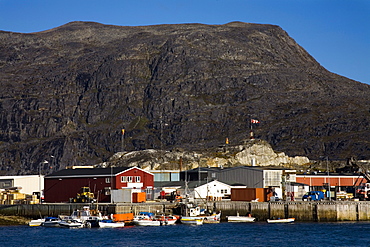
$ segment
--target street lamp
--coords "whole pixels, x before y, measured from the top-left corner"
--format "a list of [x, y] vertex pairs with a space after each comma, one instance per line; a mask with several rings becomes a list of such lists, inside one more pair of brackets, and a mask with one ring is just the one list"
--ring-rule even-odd
[[331, 196], [330, 183], [330, 178], [329, 169], [328, 160], [328, 156], [326, 156], [326, 160], [327, 170], [328, 182], [327, 180], [328, 184], [328, 193], [329, 201], [331, 200]]
[[45, 160], [39, 164], [39, 203], [41, 203], [42, 193], [42, 182], [41, 175], [42, 177], [41, 170], [41, 166], [45, 164], [46, 164], [50, 163], [46, 160]]
[[110, 180], [111, 184], [110, 193], [110, 200], [112, 204], [113, 202], [113, 195], [112, 195], [114, 183], [113, 185], [113, 168], [116, 166], [112, 165], [110, 166], [111, 170], [111, 176]]

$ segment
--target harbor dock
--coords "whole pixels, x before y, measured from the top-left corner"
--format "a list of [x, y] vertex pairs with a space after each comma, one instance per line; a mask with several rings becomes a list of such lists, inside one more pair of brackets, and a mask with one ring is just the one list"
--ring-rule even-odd
[[[250, 213], [259, 221], [264, 221], [270, 218], [285, 218], [294, 217], [296, 221], [309, 222], [326, 222], [349, 221], [370, 221], [370, 202], [364, 201], [325, 201], [319, 202], [309, 201], [254, 202], [228, 201], [217, 201], [215, 202], [208, 202], [205, 207], [222, 212], [221, 220], [226, 220], [226, 216], [231, 215], [245, 215]], [[43, 204], [28, 204], [0, 205], [0, 215], [8, 215], [32, 218], [38, 218], [48, 216], [54, 216], [70, 214], [75, 210], [81, 208], [87, 204], [73, 203], [47, 203]], [[176, 213], [179, 204], [167, 202], [149, 202], [147, 203], [122, 203], [114, 204], [108, 203], [90, 204], [91, 209], [98, 209], [105, 215], [131, 213], [136, 214], [142, 211], [156, 213]]]

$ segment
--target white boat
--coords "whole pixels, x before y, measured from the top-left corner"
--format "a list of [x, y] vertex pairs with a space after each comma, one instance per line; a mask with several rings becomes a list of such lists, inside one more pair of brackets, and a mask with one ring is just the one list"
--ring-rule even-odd
[[112, 220], [103, 220], [99, 221], [99, 227], [102, 228], [113, 228], [124, 227], [125, 223], [123, 222], [115, 222]]
[[203, 217], [195, 216], [182, 216], [180, 220], [181, 222], [181, 223], [185, 224], [196, 225], [203, 225], [204, 219]]
[[270, 223], [291, 223], [295, 221], [295, 218], [286, 218], [284, 219], [267, 219], [267, 222]]
[[217, 213], [214, 213], [210, 215], [207, 215], [203, 216], [201, 215], [199, 216], [203, 218], [203, 223], [220, 223], [221, 217], [221, 212]]
[[89, 206], [85, 206], [84, 205], [83, 210], [76, 210], [69, 216], [63, 215], [59, 215], [59, 217], [63, 223], [65, 225], [70, 222], [75, 221], [80, 222], [85, 226], [90, 228], [91, 227], [98, 227], [99, 225], [99, 221], [103, 218], [100, 216], [93, 216], [90, 211]]
[[84, 223], [82, 221], [76, 220], [63, 220], [59, 222], [59, 224], [61, 227], [74, 228], [82, 228], [84, 227]]
[[163, 225], [173, 225], [177, 222], [178, 218], [172, 215], [159, 215], [155, 217], [155, 220], [160, 221], [160, 224]]
[[55, 217], [46, 217], [44, 222], [41, 225], [45, 227], [59, 227], [59, 223], [61, 220], [59, 218]]
[[255, 217], [247, 216], [242, 216], [236, 215], [238, 216], [228, 216], [226, 217], [228, 222], [255, 222]]
[[255, 222], [255, 217], [252, 217], [251, 214], [248, 213], [246, 216], [240, 216], [238, 212], [236, 216], [228, 216], [226, 217], [228, 222]]
[[154, 219], [154, 214], [152, 213], [144, 212], [140, 212], [139, 215], [134, 216], [133, 223], [134, 224], [140, 226], [160, 226], [161, 224], [161, 222], [157, 220]]
[[27, 224], [30, 226], [41, 226], [42, 223], [45, 222], [45, 219], [34, 219], [36, 220], [32, 220]]

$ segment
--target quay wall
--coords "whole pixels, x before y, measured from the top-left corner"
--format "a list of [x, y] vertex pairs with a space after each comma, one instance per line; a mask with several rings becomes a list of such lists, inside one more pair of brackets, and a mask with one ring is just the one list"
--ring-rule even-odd
[[307, 201], [289, 202], [233, 202], [221, 201], [219, 202], [214, 202], [214, 208], [222, 211], [222, 219], [225, 220], [227, 215], [245, 215], [249, 213], [260, 221], [273, 218], [287, 218], [291, 217], [296, 218], [296, 221], [334, 222], [339, 221], [370, 221], [370, 202], [364, 201], [339, 201], [311, 202]]
[[[294, 217], [298, 221], [332, 222], [341, 221], [370, 221], [370, 202], [362, 201], [336, 201], [314, 202], [299, 201], [295, 202], [255, 202], [233, 201], [218, 201], [214, 202], [208, 202], [207, 208], [222, 212], [222, 220], [226, 220], [226, 216], [231, 215], [246, 215], [249, 213], [256, 217], [258, 221], [264, 221], [271, 218], [283, 218]], [[0, 215], [11, 215], [22, 216], [32, 218], [37, 218], [49, 216], [70, 215], [74, 210], [83, 208], [87, 204], [71, 203], [37, 204], [30, 205], [26, 204], [6, 205], [0, 205]], [[103, 203], [98, 205], [94, 204], [90, 204], [90, 209], [95, 209], [98, 207], [99, 211], [106, 215], [117, 213], [131, 213], [136, 214], [142, 211], [157, 213], [178, 213], [178, 205], [173, 203], [165, 202], [151, 203], [123, 203], [117, 204]]]

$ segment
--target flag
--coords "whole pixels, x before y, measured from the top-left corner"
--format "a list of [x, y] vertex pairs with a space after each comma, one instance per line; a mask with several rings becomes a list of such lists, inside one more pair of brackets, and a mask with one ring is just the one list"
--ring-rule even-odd
[[259, 120], [253, 119], [251, 119], [251, 123], [260, 123]]

